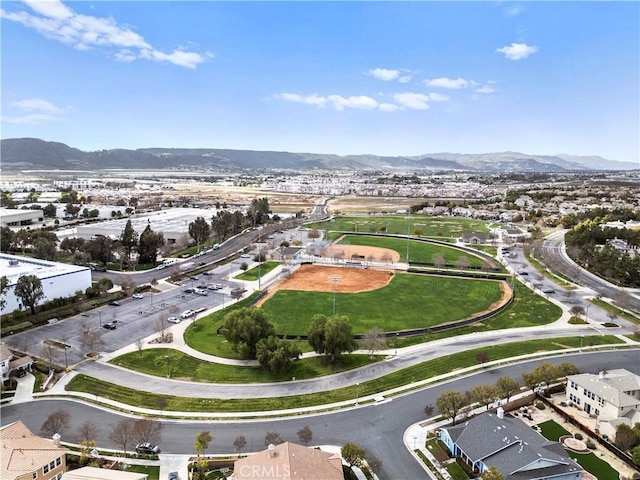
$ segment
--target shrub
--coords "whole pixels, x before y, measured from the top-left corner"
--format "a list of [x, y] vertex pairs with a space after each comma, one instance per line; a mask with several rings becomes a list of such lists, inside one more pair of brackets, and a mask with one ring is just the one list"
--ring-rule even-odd
[[582, 440], [583, 439], [583, 435], [579, 433], [575, 433], [577, 434], [574, 434], [574, 438], [578, 440]]
[[586, 443], [587, 448], [591, 450], [595, 449], [596, 448], [596, 444], [593, 441], [589, 440]]
[[539, 410], [544, 410], [546, 407], [544, 403], [542, 402], [537, 402], [536, 407]]

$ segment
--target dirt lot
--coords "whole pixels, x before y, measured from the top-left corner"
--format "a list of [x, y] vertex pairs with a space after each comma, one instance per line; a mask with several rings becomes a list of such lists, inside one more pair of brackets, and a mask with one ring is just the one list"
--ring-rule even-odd
[[399, 253], [393, 250], [384, 248], [358, 245], [329, 244], [325, 246], [321, 256], [329, 258], [338, 258], [349, 261], [354, 259], [354, 256], [360, 256], [369, 261], [374, 262], [381, 262], [390, 263], [397, 262], [401, 259]]
[[[292, 290], [326, 292], [331, 292], [335, 291], [340, 293], [369, 291], [384, 287], [392, 280], [394, 274], [389, 271], [357, 268], [347, 268], [311, 265], [302, 265], [289, 277], [269, 288], [269, 293], [258, 302], [257, 306], [261, 305], [279, 290]], [[337, 281], [331, 281], [330, 277], [341, 278]]]

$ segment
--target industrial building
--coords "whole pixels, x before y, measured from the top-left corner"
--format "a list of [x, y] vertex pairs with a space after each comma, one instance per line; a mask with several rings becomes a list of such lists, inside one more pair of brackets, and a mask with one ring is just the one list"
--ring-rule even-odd
[[91, 286], [91, 273], [89, 267], [79, 266], [5, 254], [0, 254], [0, 275], [7, 277], [9, 287], [4, 296], [6, 303], [1, 313], [7, 313], [23, 307], [20, 299], [15, 296], [14, 289], [20, 277], [28, 275], [36, 275], [42, 283], [44, 298], [38, 303], [42, 303], [56, 298], [73, 296], [78, 289], [82, 291]]
[[40, 223], [41, 224], [44, 220], [43, 210], [17, 209], [12, 209], [0, 208], [0, 227], [19, 227], [32, 225]]
[[77, 236], [89, 240], [98, 236], [102, 236], [119, 238], [124, 230], [128, 219], [139, 236], [149, 224], [153, 232], [162, 233], [167, 243], [174, 243], [188, 236], [189, 225], [200, 216], [210, 223], [212, 218], [217, 215], [217, 209], [173, 208], [169, 210], [136, 215], [129, 217], [86, 225], [77, 226]]

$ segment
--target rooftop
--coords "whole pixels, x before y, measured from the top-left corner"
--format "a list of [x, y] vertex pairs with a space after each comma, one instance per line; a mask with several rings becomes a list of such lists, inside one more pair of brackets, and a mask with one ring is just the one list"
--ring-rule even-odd
[[4, 254], [0, 254], [0, 269], [7, 277], [9, 281], [9, 285], [14, 285], [21, 276], [28, 275], [35, 275], [41, 280], [84, 270], [88, 270], [88, 267], [72, 265], [19, 256]]

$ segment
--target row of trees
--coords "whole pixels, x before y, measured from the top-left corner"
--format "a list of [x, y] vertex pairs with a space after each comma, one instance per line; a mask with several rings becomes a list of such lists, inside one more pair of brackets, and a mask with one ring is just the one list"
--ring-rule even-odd
[[[276, 336], [274, 327], [265, 311], [258, 308], [252, 307], [237, 309], [227, 314], [221, 332], [232, 345], [234, 350], [244, 359], [257, 359], [261, 365], [270, 369], [273, 373], [280, 374], [289, 370], [292, 360], [299, 357], [301, 350], [294, 342], [281, 339]], [[343, 316], [335, 316], [329, 317], [318, 314], [313, 317], [308, 336], [308, 342], [316, 352], [325, 355], [327, 362], [332, 363], [344, 352], [351, 352], [358, 347], [353, 337], [352, 328], [347, 317]]]
[[[477, 405], [489, 407], [492, 403], [504, 399], [507, 403], [512, 396], [520, 390], [520, 384], [510, 377], [504, 376], [498, 379], [494, 385], [477, 385], [467, 392], [447, 391], [441, 394], [436, 400], [436, 406], [439, 413], [452, 421], [454, 425], [459, 414], [470, 411], [473, 405]], [[567, 362], [556, 365], [549, 362], [542, 362], [531, 371], [523, 373], [523, 379], [526, 387], [532, 390], [542, 387], [546, 394], [552, 382], [556, 379], [579, 373], [575, 364]], [[425, 414], [430, 416], [433, 412], [432, 405], [426, 405]]]

